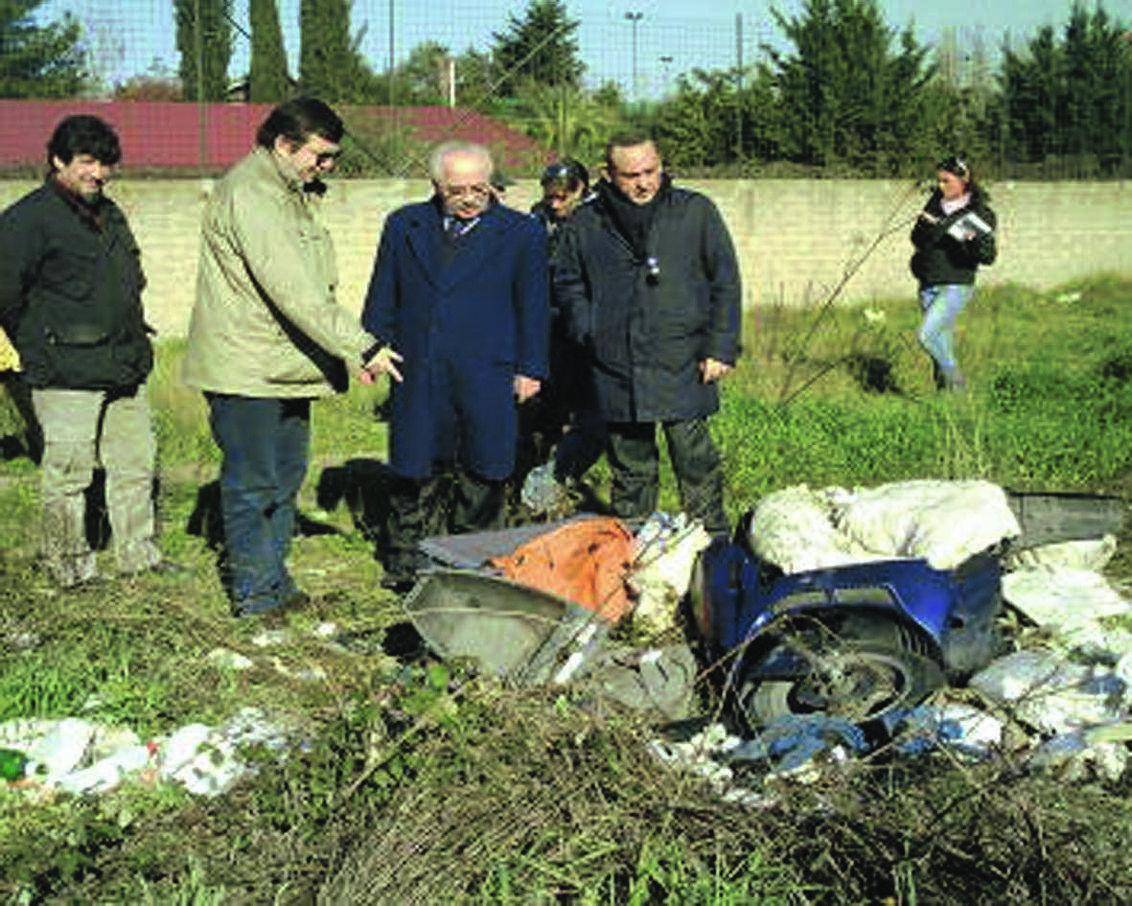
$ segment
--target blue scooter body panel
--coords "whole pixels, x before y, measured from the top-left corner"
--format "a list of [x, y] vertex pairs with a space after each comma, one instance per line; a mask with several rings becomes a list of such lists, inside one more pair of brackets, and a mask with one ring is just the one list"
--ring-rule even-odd
[[890, 612], [894, 618], [915, 627], [934, 651], [941, 668], [954, 676], [973, 672], [992, 658], [996, 647], [994, 620], [1001, 606], [1001, 568], [997, 557], [988, 552], [972, 557], [955, 570], [941, 571], [921, 559], [886, 560], [787, 574], [762, 562], [742, 543], [718, 538], [702, 555], [698, 601], [694, 602], [696, 620], [701, 636], [717, 656], [754, 639], [782, 618], [803, 614], [816, 615], [856, 609]]

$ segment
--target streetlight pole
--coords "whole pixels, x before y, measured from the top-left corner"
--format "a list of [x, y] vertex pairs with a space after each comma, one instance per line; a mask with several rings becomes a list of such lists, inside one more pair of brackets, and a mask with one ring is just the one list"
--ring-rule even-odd
[[629, 11], [624, 13], [624, 18], [632, 23], [632, 50], [631, 54], [632, 66], [632, 89], [634, 100], [638, 100], [637, 55], [637, 28], [638, 24], [643, 18], [643, 13], [639, 11]]

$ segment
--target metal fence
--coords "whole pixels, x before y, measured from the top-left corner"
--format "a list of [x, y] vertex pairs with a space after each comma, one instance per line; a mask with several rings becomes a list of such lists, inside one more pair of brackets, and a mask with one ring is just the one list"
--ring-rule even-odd
[[[382, 124], [378, 131], [359, 129], [370, 172], [404, 173], [406, 149], [453, 132], [476, 135], [483, 125], [471, 112], [491, 114], [541, 150], [573, 151], [569, 120], [596, 116], [565, 96], [528, 104], [499, 104], [520, 75], [494, 63], [491, 52], [513, 16], [522, 18], [527, 4], [505, 0], [437, 0], [413, 4], [400, 0], [352, 0], [349, 29], [362, 60], [382, 83], [360, 103], [394, 107], [382, 117], [358, 121]], [[645, 109], [673, 95], [681, 79], [697, 71], [731, 72], [730, 78], [741, 79], [766, 58], [766, 46], [787, 49], [780, 28], [764, 16], [732, 15], [705, 4], [698, 18], [671, 16], [658, 1], [636, 0], [601, 5], [584, 0], [567, 0], [566, 9], [580, 24], [574, 35], [584, 67], [582, 96], [590, 98], [602, 86], [627, 109]], [[90, 87], [86, 99], [178, 100], [180, 57], [177, 49], [174, 4], [168, 0], [48, 0], [35, 12], [40, 25], [68, 13], [80, 23]], [[960, 25], [937, 33], [916, 32], [917, 41], [929, 47], [940, 78], [967, 92], [977, 105], [998, 89], [998, 69], [1007, 37]], [[214, 135], [218, 123], [239, 120], [204, 108], [194, 116], [163, 108], [147, 115], [156, 133], [199, 129], [196, 138], [169, 135], [168, 142], [199, 149], [195, 166], [206, 171], [225, 164], [210, 148], [230, 144], [233, 137]], [[241, 100], [250, 60], [249, 0], [232, 0], [229, 17], [232, 51], [228, 68], [229, 102]], [[487, 79], [467, 80], [465, 71], [404, 72], [414, 51], [429, 43], [446, 49], [459, 68], [469, 52], [488, 62]], [[291, 77], [299, 77], [300, 0], [277, 0]], [[1088, 176], [1088, 154], [1071, 161], [1055, 158], [1011, 175]], [[431, 103], [450, 104], [464, 113], [448, 117], [410, 112], [421, 77], [439, 88]], [[983, 153], [1001, 175], [1009, 172], [1010, 147], [1000, 134], [986, 137]], [[1121, 96], [1126, 118], [1132, 118], [1132, 63]], [[740, 157], [744, 151], [742, 122], [734, 124]], [[521, 74], [537, 83], [541, 74], [527, 65]], [[0, 135], [0, 165], [12, 165], [11, 156], [5, 157]], [[1014, 35], [1011, 43], [1021, 47], [1030, 36]], [[1132, 123], [1126, 123], [1127, 144], [1132, 145]], [[171, 166], [159, 154], [152, 166]], [[591, 123], [596, 132], [607, 124]], [[584, 121], [572, 127], [584, 131]]]

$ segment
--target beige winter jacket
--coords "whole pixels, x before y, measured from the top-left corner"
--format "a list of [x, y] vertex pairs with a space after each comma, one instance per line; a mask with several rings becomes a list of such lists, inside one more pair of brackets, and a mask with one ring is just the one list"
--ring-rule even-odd
[[290, 398], [323, 396], [345, 387], [347, 365], [351, 372], [362, 364], [362, 356], [376, 341], [360, 327], [358, 317], [335, 303], [337, 273], [330, 234], [312, 215], [311, 204], [298, 180], [285, 175], [269, 150], [259, 147], [230, 170], [216, 185], [204, 212], [195, 304], [190, 322], [183, 376], [186, 384], [204, 390], [245, 396]]

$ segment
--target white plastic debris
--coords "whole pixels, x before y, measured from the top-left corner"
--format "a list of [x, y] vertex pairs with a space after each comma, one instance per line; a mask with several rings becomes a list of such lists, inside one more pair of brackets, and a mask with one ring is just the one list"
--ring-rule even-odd
[[75, 718], [68, 718], [59, 721], [43, 736], [27, 749], [28, 765], [27, 773], [41, 778], [45, 785], [54, 786], [59, 779], [73, 770], [79, 764], [94, 739], [95, 725], [87, 721]]
[[255, 635], [251, 640], [251, 644], [259, 648], [276, 647], [287, 643], [291, 641], [292, 637], [291, 633], [284, 629], [273, 629], [269, 630], [263, 630]]
[[948, 703], [939, 708], [939, 720], [941, 724], [954, 723], [959, 729], [959, 737], [951, 743], [953, 747], [972, 754], [985, 755], [991, 750], [1001, 746], [1003, 739], [1003, 723], [992, 715], [968, 705], [956, 703]]
[[128, 777], [146, 768], [150, 763], [152, 753], [149, 747], [138, 744], [123, 746], [107, 756], [96, 761], [88, 767], [73, 771], [59, 778], [55, 786], [62, 791], [74, 794], [95, 794], [107, 792], [117, 787]]
[[1015, 718], [1038, 730], [1049, 733], [1069, 733], [1085, 727], [1118, 721], [1125, 688], [1123, 681], [1112, 671], [1068, 663], [1046, 651], [1020, 651], [997, 660], [971, 678], [970, 685], [995, 701], [1004, 704]]
[[211, 650], [206, 657], [207, 661], [218, 667], [235, 671], [245, 671], [254, 667], [254, 661], [243, 655], [226, 648], [221, 647]]
[[1099, 573], [1084, 569], [1035, 567], [1018, 570], [1003, 576], [1003, 594], [1006, 601], [1040, 626], [1047, 627], [1056, 632], [1068, 647], [1080, 649], [1091, 654], [1106, 653], [1119, 657], [1132, 651], [1132, 632], [1111, 624], [1110, 618], [1123, 616], [1132, 612], [1132, 603], [1123, 598]]
[[98, 725], [74, 718], [58, 720], [22, 719], [0, 724], [0, 746], [17, 749], [28, 754], [28, 774], [40, 787], [76, 794], [105, 793], [146, 768], [155, 767], [158, 778], [181, 784], [194, 794], [215, 795], [223, 792], [250, 770], [239, 758], [239, 746], [261, 745], [278, 754], [288, 745], [286, 731], [268, 721], [257, 708], [244, 708], [225, 724], [215, 728], [200, 723], [186, 724], [167, 737], [143, 745], [136, 733], [128, 728]]
[[159, 773], [163, 778], [183, 785], [191, 793], [209, 796], [219, 795], [252, 770], [238, 758], [238, 746], [260, 744], [278, 753], [286, 746], [286, 736], [282, 729], [266, 721], [261, 711], [251, 707], [243, 709], [223, 726], [214, 729], [202, 724], [191, 724], [181, 728], [166, 740], [160, 748]]
[[717, 761], [716, 757], [724, 755], [741, 744], [742, 739], [729, 733], [722, 724], [712, 724], [685, 742], [673, 742], [657, 738], [647, 743], [646, 750], [668, 768], [681, 771], [706, 780], [717, 796], [724, 801], [750, 808], [764, 808], [772, 805], [777, 801], [773, 797], [745, 786], [733, 784], [734, 776], [733, 769]]
[[661, 634], [675, 626], [678, 603], [688, 591], [696, 558], [712, 541], [699, 520], [687, 520], [683, 513], [665, 525], [658, 525], [655, 513], [635, 539], [639, 557], [627, 580], [637, 598], [633, 614], [634, 627], [653, 635]]
[[1028, 763], [1032, 766], [1054, 771], [1061, 779], [1072, 781], [1086, 780], [1094, 776], [1113, 782], [1120, 780], [1128, 766], [1129, 755], [1126, 743], [1132, 739], [1132, 724], [1125, 723], [1094, 727], [1056, 736], [1044, 743], [1032, 753]]
[[1061, 568], [1100, 571], [1110, 562], [1117, 549], [1117, 541], [1114, 535], [1108, 534], [1100, 538], [1076, 540], [1043, 545], [1012, 553], [1006, 558], [1005, 565], [1011, 569], [1018, 569], [1043, 567], [1052, 569]]
[[277, 657], [271, 657], [272, 668], [278, 673], [286, 678], [299, 680], [305, 682], [323, 681], [327, 679], [327, 673], [325, 669], [318, 665], [306, 667], [291, 667]]

